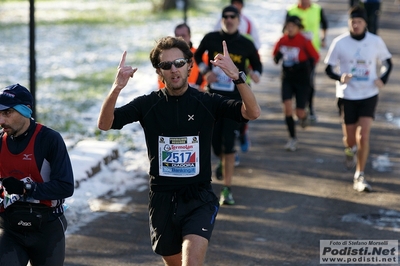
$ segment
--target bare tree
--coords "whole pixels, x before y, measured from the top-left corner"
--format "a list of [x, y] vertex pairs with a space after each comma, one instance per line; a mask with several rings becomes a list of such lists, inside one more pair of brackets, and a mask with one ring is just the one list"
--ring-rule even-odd
[[162, 10], [166, 10], [175, 9], [176, 7], [176, 0], [163, 0], [162, 9]]
[[187, 0], [152, 0], [153, 10], [157, 12], [161, 11], [165, 11], [173, 9], [178, 9], [176, 8], [183, 9], [188, 8], [189, 2], [191, 1]]

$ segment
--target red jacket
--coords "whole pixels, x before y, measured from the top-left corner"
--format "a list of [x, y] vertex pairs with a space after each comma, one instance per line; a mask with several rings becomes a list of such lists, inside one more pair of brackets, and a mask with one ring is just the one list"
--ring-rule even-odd
[[[315, 65], [319, 59], [319, 55], [313, 46], [310, 40], [306, 38], [303, 34], [299, 33], [294, 36], [295, 37], [290, 37], [286, 34], [280, 38], [280, 39], [275, 45], [273, 52], [273, 57], [277, 56], [280, 51], [283, 56], [283, 60], [285, 60], [285, 55], [290, 60], [297, 60], [297, 63], [306, 61], [312, 58]], [[293, 50], [298, 50], [298, 54]], [[296, 59], [292, 56], [297, 56]]]
[[309, 79], [309, 75], [311, 70], [319, 60], [319, 55], [312, 44], [310, 40], [300, 33], [299, 33], [294, 36], [290, 37], [286, 34], [282, 37], [279, 40], [275, 45], [273, 52], [274, 61], [277, 65], [282, 58], [282, 78], [292, 80], [294, 83], [300, 80], [305, 81]]

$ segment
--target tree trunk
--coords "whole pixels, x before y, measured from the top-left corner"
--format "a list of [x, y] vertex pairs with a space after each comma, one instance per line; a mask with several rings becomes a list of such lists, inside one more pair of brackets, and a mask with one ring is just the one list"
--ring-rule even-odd
[[176, 0], [163, 0], [162, 10], [167, 11], [165, 10], [175, 9], [176, 7]]

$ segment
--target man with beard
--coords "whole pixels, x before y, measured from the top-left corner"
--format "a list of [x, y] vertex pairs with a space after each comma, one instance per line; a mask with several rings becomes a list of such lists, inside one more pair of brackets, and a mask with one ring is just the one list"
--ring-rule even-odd
[[232, 100], [221, 95], [202, 92], [188, 85], [188, 75], [192, 66], [193, 55], [188, 44], [180, 37], [164, 37], [159, 40], [150, 54], [150, 60], [157, 73], [165, 83], [165, 88], [136, 98], [123, 106], [115, 108], [119, 94], [138, 69], [125, 65], [126, 52], [123, 53], [115, 80], [109, 93], [103, 103], [98, 120], [98, 126], [100, 130], [120, 129], [127, 124], [138, 121], [144, 129], [150, 164], [150, 173], [149, 214], [151, 241], [154, 252], [162, 256], [164, 263], [171, 266], [203, 265], [204, 259], [219, 207], [218, 200], [211, 187], [211, 145], [212, 133], [215, 122], [223, 118], [233, 119], [238, 122], [256, 119], [260, 114], [260, 108], [253, 93], [245, 81], [245, 77], [239, 71], [229, 56], [227, 45], [223, 41], [221, 53], [216, 54], [210, 64], [219, 68], [235, 83], [242, 100]]
[[[200, 43], [194, 57], [198, 65], [200, 70], [205, 77], [208, 83], [207, 87], [210, 92], [219, 94], [237, 100], [242, 99], [238, 89], [229, 77], [218, 67], [210, 63], [206, 65], [202, 61], [203, 54], [207, 52], [210, 59], [222, 52], [223, 48], [220, 43], [225, 40], [229, 48], [231, 58], [239, 71], [246, 72], [246, 60], [248, 60], [253, 69], [248, 73], [254, 82], [258, 83], [262, 70], [262, 66], [258, 52], [252, 41], [240, 34], [238, 30], [240, 19], [240, 15], [238, 9], [232, 5], [224, 8], [222, 12], [221, 30], [207, 33]], [[235, 141], [236, 135], [235, 131], [239, 130], [240, 124], [230, 119], [223, 119], [218, 121], [214, 129], [212, 145], [215, 155], [221, 158], [222, 166], [222, 175], [224, 186], [221, 191], [220, 204], [227, 204], [231, 205], [235, 203], [231, 190], [235, 159]]]
[[[194, 61], [188, 79], [189, 85], [202, 91], [203, 91], [205, 85], [206, 85], [200, 72], [199, 72], [197, 64]], [[191, 30], [189, 26], [185, 23], [181, 23], [176, 26], [174, 30], [175, 37], [182, 37], [188, 44], [189, 45], [192, 52], [193, 54], [196, 50], [196, 49], [193, 45], [191, 39]], [[157, 77], [159, 77], [158, 82], [159, 89], [164, 88], [165, 84], [160, 80], [160, 76]]]
[[67, 149], [61, 134], [37, 122], [32, 117], [33, 97], [26, 87], [19, 84], [14, 84], [0, 90], [0, 125], [2, 129], [0, 133], [0, 265], [17, 266], [30, 264], [36, 266], [64, 266], [65, 250], [65, 231], [67, 227], [67, 221], [64, 215], [64, 200], [73, 195], [74, 187], [73, 171]]
[[[378, 98], [379, 90], [383, 88], [387, 81], [392, 68], [391, 55], [382, 39], [378, 36], [367, 31], [366, 14], [365, 10], [358, 6], [356, 6], [350, 10], [349, 26], [350, 32], [339, 36], [333, 40], [325, 59], [327, 75], [336, 81], [336, 96], [338, 99], [338, 106], [343, 119], [342, 127], [343, 133], [343, 141], [345, 148], [346, 164], [348, 168], [353, 168], [356, 164], [356, 169], [353, 181], [353, 189], [359, 192], [372, 190], [365, 178], [364, 171], [369, 153], [369, 142], [371, 126], [373, 121]], [[382, 62], [380, 78], [377, 75], [377, 61]], [[338, 67], [338, 71], [334, 72], [334, 67]]]

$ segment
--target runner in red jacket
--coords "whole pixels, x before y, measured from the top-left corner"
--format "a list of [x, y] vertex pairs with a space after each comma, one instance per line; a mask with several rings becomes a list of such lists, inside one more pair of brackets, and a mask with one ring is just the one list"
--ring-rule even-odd
[[297, 148], [297, 141], [293, 116], [292, 97], [296, 96], [296, 114], [303, 128], [307, 126], [308, 121], [307, 117], [307, 113], [305, 109], [310, 91], [310, 72], [312, 68], [319, 60], [319, 55], [313, 46], [310, 40], [305, 37], [301, 32], [303, 26], [299, 17], [295, 16], [289, 16], [286, 22], [283, 35], [276, 44], [273, 51], [274, 60], [277, 65], [282, 58], [282, 95], [283, 109], [285, 117], [285, 121], [289, 132], [290, 138], [284, 148], [294, 152]]

